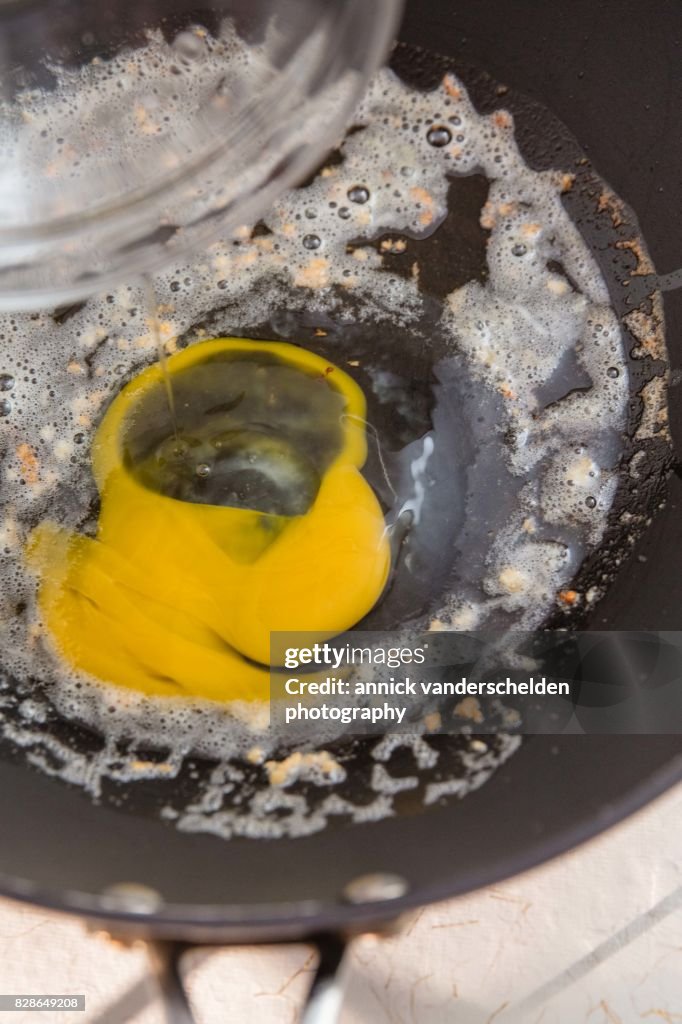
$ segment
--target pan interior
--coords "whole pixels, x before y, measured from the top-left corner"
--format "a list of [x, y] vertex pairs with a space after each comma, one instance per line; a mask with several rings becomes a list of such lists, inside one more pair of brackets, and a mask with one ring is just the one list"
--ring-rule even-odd
[[[595, 218], [594, 186], [569, 135], [561, 130], [562, 160], [545, 143], [558, 132], [550, 113], [533, 106], [533, 133], [519, 154], [507, 105], [526, 106], [506, 90], [486, 116], [474, 104], [498, 93], [495, 82], [466, 72], [459, 78], [436, 58], [426, 65], [439, 71], [428, 93], [404, 84], [425, 57], [402, 49], [397, 58], [399, 71], [378, 76], [342, 148], [308, 184], [283, 198], [266, 221], [155, 281], [165, 335], [179, 347], [226, 334], [295, 342], [341, 364], [366, 393], [370, 452], [365, 472], [390, 517], [414, 496], [415, 464], [422, 464], [431, 499], [403, 544], [391, 588], [360, 626], [376, 629], [417, 628], [534, 627], [565, 611], [559, 595], [570, 590], [589, 556], [594, 579], [574, 588], [583, 610], [600, 596], [598, 553], [618, 499], [623, 459], [633, 457], [629, 403], [632, 379], [613, 288], [621, 269], [609, 248], [594, 252], [574, 223], [588, 235]], [[4, 321], [3, 331], [14, 343], [2, 366], [5, 491], [3, 495], [3, 723], [6, 755], [83, 788], [99, 801], [163, 819], [186, 831], [250, 837], [306, 836], [335, 823], [372, 821], [397, 813], [418, 813], [450, 794], [462, 796], [480, 785], [519, 746], [518, 736], [498, 736], [476, 746], [470, 739], [425, 734], [360, 742], [339, 737], [325, 762], [314, 749], [290, 765], [283, 785], [272, 785], [274, 767], [290, 753], [269, 745], [252, 713], [131, 699], [123, 706], [116, 690], [66, 675], [36, 630], [32, 583], [21, 569], [21, 550], [28, 530], [48, 513], [86, 532], [95, 530], [97, 509], [87, 463], [92, 428], [120, 385], [155, 358], [143, 290], [130, 286], [76, 309]], [[622, 221], [636, 231], [635, 217], [622, 206]]]

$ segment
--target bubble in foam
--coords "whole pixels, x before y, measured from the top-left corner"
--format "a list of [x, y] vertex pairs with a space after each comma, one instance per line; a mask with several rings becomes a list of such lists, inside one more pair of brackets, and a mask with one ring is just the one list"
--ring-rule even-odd
[[444, 126], [435, 126], [430, 128], [427, 134], [427, 140], [430, 145], [434, 147], [441, 148], [448, 145], [452, 140], [452, 134], [448, 128]]
[[348, 190], [347, 196], [350, 201], [357, 204], [362, 205], [368, 202], [370, 197], [369, 190], [363, 186], [355, 186]]

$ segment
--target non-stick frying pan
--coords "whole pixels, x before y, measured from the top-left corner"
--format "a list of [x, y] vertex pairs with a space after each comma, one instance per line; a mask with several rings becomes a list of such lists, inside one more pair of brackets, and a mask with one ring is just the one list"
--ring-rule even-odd
[[[362, 825], [336, 826], [306, 838], [260, 841], [185, 834], [145, 813], [142, 803], [130, 812], [89, 802], [81, 793], [32, 770], [7, 750], [0, 764], [0, 891], [6, 895], [97, 918], [123, 933], [190, 942], [274, 941], [351, 932], [376, 926], [413, 906], [487, 885], [551, 857], [617, 821], [682, 777], [682, 739], [662, 726], [659, 736], [533, 736], [482, 788], [461, 800]], [[682, 255], [682, 134], [682, 8], [672, 0], [575, 0], [570, 4], [545, 4], [530, 0], [504, 5], [497, 0], [449, 1], [409, 2], [401, 38], [410, 46], [448, 54], [456, 70], [472, 64], [551, 109], [569, 128], [600, 173], [635, 211], [659, 275], [676, 270]], [[673, 472], [667, 479], [664, 508], [655, 487], [645, 495], [654, 519], [585, 625], [600, 629], [677, 629], [682, 623], [682, 480]], [[669, 349], [673, 370], [682, 357], [682, 289], [664, 294]], [[162, 902], [130, 907], [102, 894], [121, 882], [152, 888]], [[682, 405], [673, 386], [670, 393], [672, 437], [682, 433]], [[406, 62], [428, 77], [431, 58], [409, 50]], [[522, 109], [515, 111], [519, 132], [533, 135]]]

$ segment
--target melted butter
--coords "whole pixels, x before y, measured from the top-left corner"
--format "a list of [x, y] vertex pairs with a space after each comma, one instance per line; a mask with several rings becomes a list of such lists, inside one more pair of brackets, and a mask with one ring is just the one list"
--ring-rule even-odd
[[215, 700], [265, 700], [269, 693], [270, 631], [313, 631], [324, 640], [354, 625], [375, 605], [384, 587], [391, 562], [381, 505], [360, 472], [366, 458], [365, 399], [359, 387], [342, 371], [312, 353], [286, 343], [219, 339], [198, 344], [171, 357], [166, 364], [175, 397], [175, 426], [168, 417], [162, 368], [157, 364], [142, 372], [122, 390], [105, 414], [93, 443], [92, 468], [101, 498], [98, 532], [94, 539], [45, 521], [32, 533], [27, 551], [29, 563], [39, 577], [39, 610], [58, 652], [70, 665], [103, 680], [153, 695], [199, 697]]

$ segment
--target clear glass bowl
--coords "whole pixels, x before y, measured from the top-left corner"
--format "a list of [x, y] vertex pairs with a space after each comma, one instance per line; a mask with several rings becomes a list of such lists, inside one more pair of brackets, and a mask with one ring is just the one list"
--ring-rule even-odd
[[156, 269], [260, 216], [279, 192], [304, 178], [338, 139], [371, 74], [383, 59], [397, 27], [403, 0], [211, 0], [201, 8], [185, 0], [108, 0], [97, 5], [81, 0], [0, 0], [0, 309], [40, 309], [72, 301], [131, 276]]

